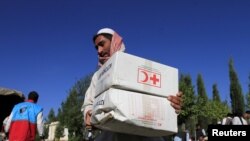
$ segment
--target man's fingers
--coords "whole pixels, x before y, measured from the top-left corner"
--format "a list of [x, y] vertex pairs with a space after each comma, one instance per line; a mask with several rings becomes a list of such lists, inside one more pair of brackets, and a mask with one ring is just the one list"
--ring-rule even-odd
[[175, 109], [176, 114], [180, 114], [182, 105], [183, 98], [181, 97], [183, 96], [182, 92], [178, 92], [175, 97], [174, 95], [173, 97], [173, 95], [167, 97], [167, 99], [171, 102], [171, 106]]
[[175, 110], [175, 113], [179, 115], [181, 111], [182, 110]]
[[171, 103], [171, 106], [176, 110], [174, 111], [179, 111], [179, 113], [181, 109], [181, 105], [173, 103]]
[[169, 95], [168, 100], [175, 104], [180, 105], [182, 105], [182, 98], [178, 96], [170, 96]]
[[182, 97], [183, 93], [182, 92], [178, 92], [176, 95], [176, 96], [181, 97]]

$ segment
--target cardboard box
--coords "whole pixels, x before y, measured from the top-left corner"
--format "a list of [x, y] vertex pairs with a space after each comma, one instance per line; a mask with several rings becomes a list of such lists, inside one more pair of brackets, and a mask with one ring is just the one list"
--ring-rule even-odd
[[91, 120], [92, 124], [101, 129], [106, 130], [117, 132], [147, 136], [164, 136], [176, 133], [178, 129], [177, 124], [177, 115], [174, 109], [166, 98], [134, 92], [117, 89], [111, 88], [106, 91], [98, 96], [95, 100]]
[[117, 52], [98, 70], [97, 74], [98, 80], [96, 86], [96, 96], [103, 92], [111, 87], [122, 89], [126, 89], [131, 91], [135, 91], [148, 94], [164, 97], [166, 97], [170, 94], [175, 94], [178, 90], [178, 69], [165, 65], [136, 56], [122, 52]]

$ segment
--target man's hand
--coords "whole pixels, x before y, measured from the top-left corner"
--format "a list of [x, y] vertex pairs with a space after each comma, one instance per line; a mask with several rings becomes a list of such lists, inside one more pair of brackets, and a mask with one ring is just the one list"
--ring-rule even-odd
[[181, 110], [182, 106], [182, 100], [183, 102], [182, 95], [183, 95], [182, 92], [178, 92], [175, 96], [173, 95], [167, 97], [167, 99], [171, 102], [171, 106], [174, 108], [176, 113], [179, 114]]

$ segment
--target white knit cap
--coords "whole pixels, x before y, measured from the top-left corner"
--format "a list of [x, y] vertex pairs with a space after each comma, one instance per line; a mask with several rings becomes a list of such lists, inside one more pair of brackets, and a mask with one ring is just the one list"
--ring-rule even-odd
[[97, 33], [97, 35], [104, 33], [107, 33], [113, 35], [115, 31], [113, 29], [109, 28], [102, 28], [104, 29], [100, 29]]

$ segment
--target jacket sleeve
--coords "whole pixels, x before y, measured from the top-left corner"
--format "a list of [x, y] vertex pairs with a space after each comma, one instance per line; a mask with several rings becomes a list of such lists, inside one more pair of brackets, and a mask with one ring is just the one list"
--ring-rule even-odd
[[44, 136], [44, 125], [43, 116], [43, 112], [42, 111], [38, 114], [37, 119], [37, 130], [40, 137]]
[[10, 127], [13, 115], [12, 112], [9, 117], [5, 117], [8, 118], [4, 120], [5, 124], [4, 122], [4, 130], [6, 133], [9, 132]]
[[84, 117], [84, 122], [86, 118], [86, 114], [89, 110], [91, 112], [93, 108], [93, 104], [95, 93], [96, 76], [96, 73], [95, 73], [92, 78], [90, 85], [85, 94], [84, 102], [81, 109], [82, 112]]

